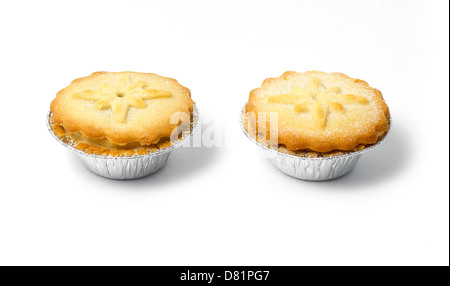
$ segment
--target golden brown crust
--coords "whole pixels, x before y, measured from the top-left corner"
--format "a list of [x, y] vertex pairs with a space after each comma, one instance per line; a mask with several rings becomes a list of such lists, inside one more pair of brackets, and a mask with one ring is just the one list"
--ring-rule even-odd
[[95, 144], [87, 138], [81, 138], [72, 133], [66, 131], [63, 126], [53, 123], [53, 118], [51, 118], [51, 128], [54, 134], [63, 142], [72, 146], [76, 149], [85, 152], [86, 154], [95, 155], [109, 156], [116, 157], [127, 157], [145, 155], [167, 147], [171, 146], [171, 141], [167, 139], [161, 140], [157, 144], [149, 145], [140, 145], [139, 143], [124, 147], [118, 146], [113, 147], [111, 146], [106, 147], [102, 146], [103, 142], [99, 144]]
[[[355, 150], [358, 146], [374, 144], [385, 135], [389, 127], [389, 109], [384, 100], [380, 91], [369, 86], [367, 82], [349, 77], [341, 73], [328, 73], [317, 71], [298, 73], [289, 71], [284, 73], [281, 77], [266, 79], [260, 88], [251, 91], [245, 111], [253, 113], [256, 119], [256, 125], [252, 128], [260, 128], [263, 121], [258, 114], [267, 113], [267, 127], [270, 123], [270, 112], [278, 112], [278, 143], [292, 151], [307, 150], [324, 153], [335, 150], [346, 151]], [[267, 140], [270, 138], [270, 129], [268, 126], [264, 132]]]
[[[144, 145], [151, 145], [156, 144], [163, 138], [169, 138], [173, 130], [177, 127], [179, 123], [171, 123], [171, 118], [174, 113], [180, 112], [190, 114], [193, 109], [193, 102], [191, 98], [189, 89], [181, 85], [174, 79], [164, 77], [150, 73], [124, 72], [96, 72], [89, 76], [76, 79], [67, 87], [58, 92], [50, 107], [54, 122], [64, 127], [65, 130], [72, 133], [79, 132], [85, 137], [93, 139], [107, 139], [111, 144], [124, 145], [135, 142]], [[129, 90], [135, 88], [130, 92], [129, 101], [122, 99], [114, 99], [99, 105], [99, 94], [109, 96], [117, 89], [117, 97], [123, 97], [122, 90]], [[108, 94], [101, 89], [108, 84]]]

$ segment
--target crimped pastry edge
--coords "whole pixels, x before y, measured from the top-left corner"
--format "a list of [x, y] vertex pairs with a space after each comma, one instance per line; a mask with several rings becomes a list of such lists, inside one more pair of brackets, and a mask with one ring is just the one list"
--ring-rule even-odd
[[52, 136], [56, 140], [65, 147], [79, 154], [95, 158], [112, 159], [131, 159], [147, 157], [156, 156], [165, 153], [169, 152], [183, 145], [186, 141], [190, 139], [196, 131], [199, 125], [200, 120], [198, 111], [195, 103], [192, 114], [191, 127], [191, 132], [184, 138], [175, 142], [171, 142], [170, 146], [162, 148], [158, 148], [154, 151], [149, 152], [146, 154], [139, 155], [137, 154], [130, 156], [123, 156], [117, 155], [117, 156], [94, 154], [89, 154], [82, 150], [77, 149], [75, 145], [71, 142], [66, 142], [61, 138], [55, 134], [52, 126], [52, 122], [51, 120], [53, 115], [50, 110], [46, 116], [46, 124], [48, 130]]
[[[331, 160], [346, 157], [357, 156], [375, 148], [380, 144], [385, 141], [389, 134], [392, 127], [391, 117], [389, 117], [389, 127], [386, 133], [374, 144], [364, 146], [361, 150], [345, 151], [341, 154], [322, 156], [323, 154], [320, 152], [315, 152], [319, 156], [310, 157], [284, 151], [274, 147], [267, 143], [262, 142], [257, 138], [248, 132], [247, 125], [245, 121], [246, 107], [248, 103], [246, 103], [242, 109], [240, 115], [240, 125], [241, 129], [244, 133], [250, 140], [261, 148], [270, 152], [273, 152], [279, 155], [283, 156], [299, 158], [307, 160]], [[305, 153], [309, 152], [314, 153], [314, 151], [305, 151]]]

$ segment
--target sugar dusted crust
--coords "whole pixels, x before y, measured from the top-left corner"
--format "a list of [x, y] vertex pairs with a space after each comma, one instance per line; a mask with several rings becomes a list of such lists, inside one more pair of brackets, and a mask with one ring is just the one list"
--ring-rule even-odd
[[[343, 151], [347, 152], [361, 149], [363, 146], [375, 144], [385, 135], [389, 128], [389, 109], [384, 100], [380, 91], [369, 86], [367, 82], [349, 77], [340, 73], [328, 73], [317, 71], [311, 71], [303, 73], [285, 72], [281, 77], [266, 79], [260, 88], [251, 91], [246, 109], [246, 114], [255, 116], [256, 120], [253, 125], [247, 124], [246, 128], [258, 131], [266, 140], [270, 140], [270, 113], [275, 111], [278, 115], [278, 144], [284, 147], [286, 153], [318, 152], [323, 153]], [[262, 116], [265, 112], [267, 119], [265, 123]]]
[[74, 134], [78, 133], [87, 138], [94, 140], [106, 140], [113, 145], [126, 146], [130, 144], [138, 144], [144, 146], [156, 146], [160, 141], [170, 137], [173, 130], [178, 126], [179, 122], [171, 123], [172, 115], [179, 112], [189, 115], [193, 110], [193, 102], [191, 98], [189, 89], [181, 85], [174, 79], [164, 77], [150, 73], [124, 72], [96, 72], [89, 76], [75, 80], [67, 87], [58, 92], [50, 107], [54, 124], [62, 127], [67, 132]]

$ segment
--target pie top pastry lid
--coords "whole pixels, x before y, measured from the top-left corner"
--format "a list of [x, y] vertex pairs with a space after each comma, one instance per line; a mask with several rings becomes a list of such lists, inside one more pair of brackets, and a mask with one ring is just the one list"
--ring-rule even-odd
[[54, 123], [59, 124], [69, 132], [79, 132], [85, 137], [95, 139], [105, 139], [114, 144], [121, 145], [136, 142], [142, 145], [156, 144], [161, 138], [169, 138], [173, 130], [178, 126], [179, 122], [171, 122], [172, 115], [180, 112], [189, 115], [193, 110], [193, 102], [191, 98], [189, 89], [179, 84], [176, 80], [150, 73], [124, 72], [97, 72], [85, 77], [74, 80], [70, 85], [58, 92], [50, 107]]
[[[312, 71], [301, 73], [288, 71], [280, 77], [266, 79], [260, 88], [251, 91], [246, 109], [247, 113], [255, 116], [255, 126], [247, 126], [261, 133], [261, 129], [268, 140], [270, 136], [270, 124], [275, 123], [278, 127], [278, 144], [284, 145], [291, 150], [310, 150], [316, 152], [329, 152], [335, 150], [350, 151], [361, 145], [374, 144], [384, 136], [389, 128], [389, 109], [382, 96], [380, 91], [369, 86], [367, 82], [349, 77], [340, 73], [328, 73], [317, 71]], [[271, 119], [270, 113], [277, 114], [277, 121]]]

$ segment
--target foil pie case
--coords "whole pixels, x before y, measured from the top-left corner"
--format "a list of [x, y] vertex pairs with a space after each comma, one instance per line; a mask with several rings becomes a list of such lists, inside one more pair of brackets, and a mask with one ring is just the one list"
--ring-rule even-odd
[[[240, 126], [246, 136], [254, 143], [267, 152], [267, 154], [273, 164], [282, 172], [292, 177], [303, 180], [314, 181], [322, 181], [335, 179], [348, 174], [356, 165], [362, 154], [371, 151], [385, 141], [387, 134], [379, 141], [375, 144], [365, 148], [359, 151], [351, 152], [341, 155], [322, 157], [316, 157], [312, 158], [287, 154], [271, 148], [262, 144], [250, 135], [245, 128], [244, 123], [245, 105], [240, 114]], [[389, 134], [390, 127], [388, 131]]]
[[116, 179], [135, 179], [144, 177], [154, 173], [161, 169], [166, 163], [171, 151], [183, 145], [190, 138], [197, 128], [199, 120], [199, 113], [195, 105], [192, 113], [191, 132], [182, 139], [172, 143], [172, 145], [144, 155], [138, 155], [127, 157], [119, 157], [88, 154], [83, 151], [77, 149], [72, 145], [63, 141], [53, 133], [50, 122], [52, 114], [49, 112], [46, 119], [48, 130], [54, 138], [64, 146], [77, 154], [86, 168], [96, 174], [107, 178]]

